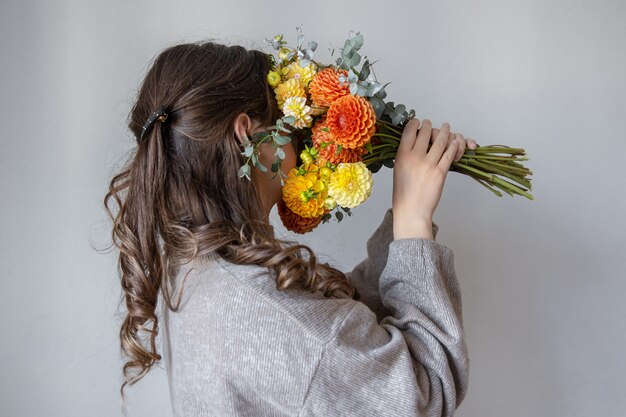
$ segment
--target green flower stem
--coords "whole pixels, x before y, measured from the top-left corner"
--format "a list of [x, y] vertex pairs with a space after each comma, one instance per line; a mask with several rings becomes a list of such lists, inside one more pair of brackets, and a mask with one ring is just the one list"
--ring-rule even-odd
[[396, 136], [391, 135], [383, 133], [377, 132], [371, 137], [382, 137], [391, 139], [399, 143], [400, 140], [401, 139]]
[[467, 165], [456, 162], [453, 165], [474, 173], [485, 179], [488, 183], [501, 189], [505, 191], [512, 192], [524, 196], [529, 199], [534, 200], [533, 196], [528, 193], [524, 190], [514, 184], [508, 182], [501, 179], [493, 174], [488, 174]]
[[481, 168], [485, 171], [491, 173], [500, 175], [506, 177], [523, 186], [530, 190], [531, 187], [530, 182], [519, 176], [506, 171], [492, 164], [483, 163], [475, 160], [469, 160], [468, 163], [476, 167]]
[[476, 155], [471, 155], [472, 158], [489, 160], [502, 161], [526, 161], [529, 159], [525, 157], [511, 156], [492, 156], [484, 154], [478, 154]]
[[458, 161], [462, 163], [466, 163], [474, 165], [479, 166], [488, 170], [493, 170], [494, 172], [503, 171], [512, 174], [521, 174], [522, 178], [529, 174], [529, 170], [523, 167], [517, 167], [506, 164], [495, 162], [488, 160], [480, 160], [476, 158], [464, 156]]
[[476, 175], [470, 172], [461, 171], [457, 171], [459, 172], [467, 175], [475, 180], [480, 184], [499, 197], [502, 197], [503, 195], [501, 192], [495, 189], [488, 184], [483, 180]]
[[496, 154], [503, 153], [501, 154], [520, 155], [525, 155], [525, 150], [520, 148], [512, 148], [501, 146], [486, 146], [482, 147], [480, 146], [475, 149], [470, 151], [477, 154], [488, 153], [492, 153]]
[[[387, 143], [382, 143], [384, 144], [380, 144], [371, 146], [372, 151], [379, 149], [389, 148], [392, 150], [397, 150], [397, 148], [395, 145]], [[368, 155], [372, 155], [376, 152], [369, 152]]]
[[403, 135], [402, 134], [402, 130], [400, 130], [398, 126], [386, 121], [380, 119], [375, 122], [383, 129], [387, 129], [392, 131], [398, 135], [399, 136]]

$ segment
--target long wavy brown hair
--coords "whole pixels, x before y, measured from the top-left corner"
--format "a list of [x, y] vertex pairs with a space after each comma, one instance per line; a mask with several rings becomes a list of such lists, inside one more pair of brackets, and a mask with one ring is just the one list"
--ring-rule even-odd
[[[272, 64], [264, 52], [206, 41], [169, 47], [157, 56], [145, 77], [129, 117], [129, 127], [138, 141], [121, 171], [111, 179], [104, 201], [105, 208], [112, 221], [112, 243], [119, 251], [119, 270], [125, 314], [119, 334], [122, 354], [125, 358], [120, 394], [125, 405], [124, 386], [136, 384], [161, 358], [155, 342], [159, 326], [156, 309], [160, 292], [169, 309], [177, 311], [181, 293], [175, 306], [172, 302], [171, 289], [177, 267], [197, 257], [216, 254], [230, 263], [265, 266], [276, 280], [277, 289], [298, 288], [308, 291], [321, 291], [326, 297], [357, 298], [356, 290], [347, 280], [345, 274], [326, 263], [318, 262], [314, 253], [308, 246], [276, 238], [264, 212], [264, 197], [260, 192], [258, 171], [253, 169], [251, 181], [238, 177], [238, 169], [243, 164], [242, 148], [234, 130], [234, 119], [242, 112], [269, 127], [281, 116], [273, 92], [265, 78]], [[165, 121], [157, 121], [141, 139], [142, 128], [149, 117], [161, 106], [169, 114]]]

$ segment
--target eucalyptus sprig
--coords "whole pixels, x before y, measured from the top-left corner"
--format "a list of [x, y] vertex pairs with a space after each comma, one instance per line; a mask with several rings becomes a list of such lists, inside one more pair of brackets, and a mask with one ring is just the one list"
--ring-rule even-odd
[[293, 132], [285, 125], [291, 125], [296, 119], [292, 116], [285, 116], [276, 121], [276, 125], [267, 127], [265, 131], [255, 133], [250, 140], [247, 136], [242, 146], [243, 150], [241, 153], [246, 159], [244, 163], [239, 169], [238, 174], [240, 178], [244, 177], [251, 181], [250, 173], [253, 165], [262, 172], [266, 172], [269, 170], [259, 160], [260, 151], [259, 146], [264, 143], [271, 143], [275, 150], [274, 154], [276, 158], [271, 167], [271, 171], [275, 173], [272, 177], [273, 180], [277, 175], [281, 175], [281, 185], [284, 185], [284, 180], [287, 176], [280, 168], [281, 164], [285, 157], [285, 153], [282, 147], [292, 141], [290, 136], [281, 134], [281, 132], [289, 134]]
[[[287, 43], [284, 39], [284, 35], [280, 34], [275, 36], [271, 39], [265, 39], [265, 43], [269, 44], [273, 49], [278, 51], [278, 57], [285, 62], [289, 62], [297, 60], [302, 68], [307, 67], [313, 60], [314, 51], [317, 49], [318, 44], [314, 41], [309, 41], [304, 49], [303, 47], [304, 37], [301, 26], [297, 26], [298, 35], [297, 46], [294, 48], [287, 48]], [[273, 55], [269, 56], [273, 59]]]

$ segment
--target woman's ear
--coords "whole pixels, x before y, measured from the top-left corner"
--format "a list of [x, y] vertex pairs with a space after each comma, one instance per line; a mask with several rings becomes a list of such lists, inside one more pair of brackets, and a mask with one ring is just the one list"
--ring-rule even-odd
[[253, 122], [247, 113], [242, 112], [237, 115], [234, 121], [233, 127], [235, 135], [236, 135], [242, 145], [252, 139], [249, 137], [252, 133], [251, 132], [253, 126]]

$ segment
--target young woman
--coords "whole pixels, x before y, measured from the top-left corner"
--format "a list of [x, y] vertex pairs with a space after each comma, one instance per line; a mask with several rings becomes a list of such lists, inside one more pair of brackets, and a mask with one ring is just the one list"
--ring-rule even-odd
[[[130, 128], [139, 142], [124, 169], [112, 179], [104, 203], [113, 221], [113, 240], [119, 251], [121, 282], [127, 313], [120, 330], [121, 348], [126, 358], [123, 386], [137, 382], [161, 359], [165, 359], [174, 416], [452, 416], [467, 392], [468, 358], [462, 325], [461, 296], [454, 269], [452, 250], [434, 241], [436, 229], [432, 221], [451, 162], [476, 143], [451, 132], [447, 123], [434, 130], [429, 121], [410, 120], [404, 129], [393, 172], [393, 201], [377, 230], [367, 242], [367, 258], [347, 274], [319, 261], [309, 247], [277, 238], [267, 216], [281, 198], [280, 178], [254, 169], [251, 181], [237, 177], [242, 162], [241, 144], [254, 133], [274, 124], [280, 113], [271, 88], [265, 80], [271, 65], [263, 52], [208, 42], [173, 46], [162, 52], [148, 71], [130, 115]], [[297, 143], [285, 145], [284, 173], [296, 165]], [[261, 162], [268, 167], [274, 159], [274, 148], [261, 144]]]

